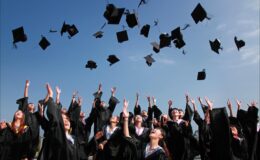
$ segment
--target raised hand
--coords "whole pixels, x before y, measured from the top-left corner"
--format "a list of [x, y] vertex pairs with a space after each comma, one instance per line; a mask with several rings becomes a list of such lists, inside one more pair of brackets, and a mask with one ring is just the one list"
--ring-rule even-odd
[[237, 107], [238, 110], [240, 110], [242, 102], [240, 100], [236, 99]]
[[112, 96], [115, 96], [116, 88], [117, 87], [113, 87], [112, 86], [111, 91]]
[[61, 90], [57, 85], [56, 87], [56, 92], [57, 94], [61, 94]]
[[78, 105], [81, 106], [82, 106], [83, 100], [81, 96], [79, 96], [78, 99]]
[[153, 95], [152, 98], [153, 105], [156, 105], [156, 99]]
[[102, 90], [102, 84], [100, 83], [98, 87], [98, 92], [100, 93]]
[[29, 87], [30, 83], [29, 79], [28, 81], [27, 79], [25, 85], [27, 87]]
[[258, 104], [256, 101], [252, 101], [250, 104], [251, 107], [257, 107], [257, 103]]
[[196, 106], [195, 101], [196, 100], [192, 99], [190, 100], [193, 106], [194, 111], [197, 111], [197, 107]]
[[130, 101], [128, 101], [125, 99], [124, 98], [123, 105], [123, 116], [124, 118], [128, 118], [129, 116], [128, 108], [129, 102]]
[[186, 103], [189, 103], [190, 99], [189, 97], [189, 93], [185, 93]]
[[213, 102], [208, 99], [208, 97], [205, 97], [205, 100], [209, 108], [209, 110], [212, 110], [213, 106]]
[[49, 97], [53, 97], [53, 91], [49, 83], [46, 83], [46, 86], [48, 94]]
[[232, 105], [230, 99], [228, 99], [227, 104], [227, 105], [230, 111], [232, 109]]
[[168, 103], [169, 109], [171, 107], [173, 103], [172, 100], [169, 100]]
[[78, 96], [78, 91], [74, 91], [72, 95], [72, 98], [76, 98], [77, 94]]

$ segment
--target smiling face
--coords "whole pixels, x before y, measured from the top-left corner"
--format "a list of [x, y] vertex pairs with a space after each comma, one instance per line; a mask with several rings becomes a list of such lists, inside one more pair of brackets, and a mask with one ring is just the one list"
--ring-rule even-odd
[[171, 113], [171, 114], [173, 118], [173, 119], [178, 120], [179, 118], [179, 111], [177, 109], [173, 109]]
[[70, 130], [70, 121], [69, 117], [65, 114], [62, 114], [62, 117], [64, 126], [65, 132]]
[[140, 115], [136, 115], [135, 118], [135, 123], [141, 123], [142, 121], [142, 117]]
[[17, 110], [14, 115], [14, 119], [16, 120], [19, 119], [23, 119], [24, 115], [22, 111], [21, 110]]
[[163, 138], [162, 131], [159, 129], [155, 129], [157, 128], [153, 129], [152, 129], [149, 136], [151, 140], [152, 139], [158, 139], [159, 140]]

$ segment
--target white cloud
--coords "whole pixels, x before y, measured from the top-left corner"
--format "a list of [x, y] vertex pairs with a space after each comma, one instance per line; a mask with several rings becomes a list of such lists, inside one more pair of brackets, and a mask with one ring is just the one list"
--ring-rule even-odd
[[161, 58], [157, 58], [156, 61], [162, 64], [168, 65], [172, 65], [175, 64], [175, 61], [171, 60], [172, 59]]
[[243, 33], [242, 36], [246, 38], [260, 37], [259, 36], [259, 28], [257, 28], [248, 32]]

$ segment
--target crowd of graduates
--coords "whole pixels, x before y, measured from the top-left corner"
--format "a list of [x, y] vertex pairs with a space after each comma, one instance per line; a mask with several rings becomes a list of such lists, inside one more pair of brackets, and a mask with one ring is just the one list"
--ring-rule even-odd
[[[46, 84], [47, 94], [45, 98], [38, 101], [38, 110], [36, 111], [34, 104], [28, 102], [28, 93], [30, 82], [27, 80], [25, 84], [24, 97], [17, 100], [18, 109], [14, 114], [12, 122], [1, 121], [0, 130], [0, 160], [30, 160], [34, 159], [43, 160], [86, 160], [91, 157], [96, 160], [191, 160], [198, 156], [202, 160], [260, 160], [260, 153], [258, 113], [257, 103], [254, 101], [249, 104], [247, 110], [241, 109], [241, 102], [237, 100], [237, 112], [236, 117], [232, 111], [232, 104], [229, 99], [227, 102], [227, 108], [214, 108], [212, 101], [205, 97], [205, 105], [199, 96], [198, 100], [205, 116], [200, 116], [194, 99], [193, 99], [186, 93], [186, 103], [185, 110], [178, 108], [174, 108], [171, 100], [168, 101], [168, 114], [163, 113], [157, 105], [154, 97], [147, 97], [148, 105], [147, 110], [143, 109], [139, 104], [139, 95], [136, 93], [136, 100], [133, 113], [128, 111], [129, 100], [124, 99], [122, 108], [120, 115], [112, 115], [119, 102], [115, 95], [117, 88], [111, 88], [111, 96], [107, 105], [102, 99], [102, 87], [100, 83], [98, 91], [94, 93], [94, 98], [90, 112], [88, 116], [81, 110], [82, 106], [82, 99], [77, 93], [73, 93], [71, 102], [68, 109], [63, 108], [60, 99], [61, 90], [56, 86], [56, 98], [54, 98], [52, 86]], [[198, 127], [198, 136], [194, 136], [191, 123], [193, 119]], [[43, 132], [43, 138], [40, 146], [40, 126]], [[92, 124], [94, 129], [92, 134]]]

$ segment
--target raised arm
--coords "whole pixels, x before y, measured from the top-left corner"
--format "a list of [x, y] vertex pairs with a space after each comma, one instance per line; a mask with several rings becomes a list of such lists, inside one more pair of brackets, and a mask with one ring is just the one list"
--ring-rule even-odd
[[172, 108], [172, 104], [173, 104], [172, 100], [168, 100], [168, 115], [172, 120], [172, 114], [171, 116]]
[[123, 127], [123, 132], [125, 137], [130, 137], [128, 125], [128, 121], [129, 115], [128, 109], [129, 101], [128, 102], [125, 98], [123, 104], [123, 116], [124, 120]]
[[29, 80], [26, 80], [24, 92], [24, 97], [28, 97], [28, 93], [30, 82]]
[[61, 90], [57, 85], [56, 87], [56, 104], [60, 104], [60, 98]]
[[111, 97], [109, 101], [109, 105], [108, 109], [110, 110], [111, 114], [112, 115], [116, 106], [117, 103], [119, 103], [118, 99], [115, 97], [116, 87], [112, 87], [114, 88], [111, 88]]
[[136, 100], [134, 110], [134, 115], [141, 115], [141, 108], [139, 104], [139, 95], [140, 94], [136, 93]]
[[190, 122], [193, 114], [193, 112], [189, 104], [190, 100], [189, 94], [187, 93], [185, 94], [186, 104], [185, 113], [183, 117], [183, 120], [185, 120], [189, 122]]
[[230, 114], [230, 117], [233, 117], [232, 105], [230, 99], [228, 99], [227, 104]]
[[198, 126], [201, 126], [203, 122], [203, 121], [198, 112], [197, 107], [195, 103], [195, 100], [193, 99], [191, 99], [191, 101], [193, 108], [194, 112], [194, 116], [193, 119]]

